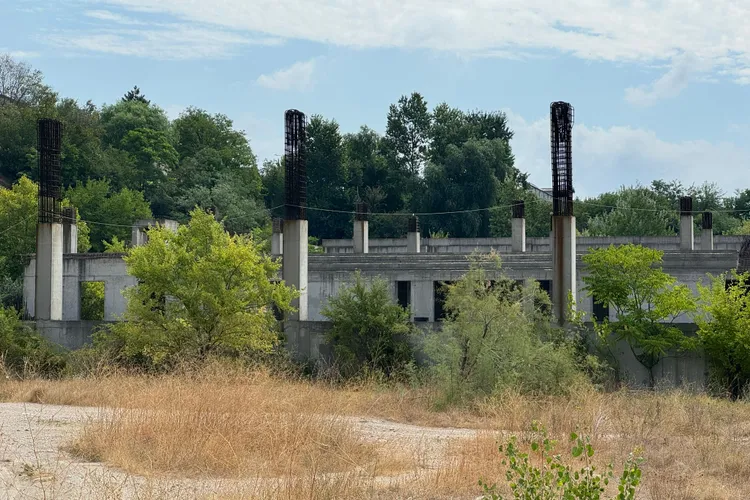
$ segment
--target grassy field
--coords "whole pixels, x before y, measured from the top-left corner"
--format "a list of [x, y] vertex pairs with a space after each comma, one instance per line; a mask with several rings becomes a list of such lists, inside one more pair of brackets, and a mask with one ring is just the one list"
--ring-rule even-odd
[[596, 451], [595, 460], [600, 466], [612, 460], [617, 472], [628, 453], [639, 447], [646, 461], [643, 467], [644, 481], [637, 498], [670, 499], [740, 499], [750, 495], [750, 406], [686, 393], [619, 392], [607, 394], [586, 390], [571, 397], [532, 398], [509, 392], [462, 409], [434, 411], [434, 396], [428, 388], [386, 387], [373, 383], [352, 384], [345, 387], [268, 374], [262, 370], [247, 371], [210, 368], [195, 372], [159, 377], [117, 375], [55, 381], [0, 381], [1, 400], [107, 408], [72, 437], [65, 449], [84, 460], [99, 461], [135, 475], [150, 477], [179, 477], [203, 480], [220, 477], [234, 481], [233, 486], [214, 498], [475, 498], [481, 494], [477, 479], [502, 482], [504, 472], [497, 446], [512, 433], [523, 437], [533, 419], [543, 422], [553, 436], [563, 438], [573, 431], [591, 436]]

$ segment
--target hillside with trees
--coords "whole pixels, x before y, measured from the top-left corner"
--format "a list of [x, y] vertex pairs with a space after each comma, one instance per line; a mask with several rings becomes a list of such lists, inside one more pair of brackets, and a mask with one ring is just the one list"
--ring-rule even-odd
[[[65, 124], [62, 157], [64, 195], [68, 203], [77, 207], [90, 232], [89, 251], [102, 251], [115, 241], [128, 243], [131, 223], [144, 217], [171, 218], [185, 223], [195, 206], [210, 211], [232, 234], [269, 233], [270, 217], [282, 215], [284, 180], [283, 159], [266, 161], [260, 166], [244, 131], [236, 129], [230, 117], [189, 106], [174, 121], [137, 86], [103, 105], [66, 98], [44, 83], [41, 72], [4, 54], [0, 61], [0, 179], [0, 189], [18, 191], [17, 196], [0, 196], [0, 213], [33, 219], [33, 207], [20, 212], [11, 203], [30, 187], [20, 183], [24, 178], [37, 181], [36, 122], [39, 117], [55, 117]], [[440, 234], [458, 237], [510, 236], [510, 202], [525, 198], [528, 236], [549, 235], [551, 204], [530, 191], [523, 165], [516, 165], [512, 149], [513, 133], [501, 111], [462, 110], [442, 102], [431, 108], [420, 93], [400, 97], [385, 113], [384, 135], [364, 123], [356, 132], [343, 131], [333, 117], [309, 116], [307, 161], [310, 234], [314, 239], [351, 237], [354, 202], [367, 201], [371, 212], [371, 238], [403, 236], [408, 214], [419, 213], [425, 235]], [[675, 235], [678, 227], [678, 197], [693, 194], [696, 211], [714, 210], [714, 229], [719, 234], [750, 234], [750, 188], [730, 196], [711, 183], [693, 187], [656, 179], [650, 186], [632, 186], [576, 202], [578, 229], [582, 235]], [[3, 257], [12, 261], [33, 251], [33, 222], [14, 229], [14, 243], [0, 246], [12, 253]], [[20, 277], [20, 265], [4, 266], [14, 271], [3, 278], [14, 281]]]

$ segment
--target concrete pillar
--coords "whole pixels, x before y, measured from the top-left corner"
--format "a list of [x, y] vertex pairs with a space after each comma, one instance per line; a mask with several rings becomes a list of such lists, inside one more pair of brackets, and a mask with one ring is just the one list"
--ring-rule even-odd
[[513, 253], [524, 253], [526, 250], [525, 204], [524, 200], [518, 200], [513, 202], [512, 209], [512, 218], [511, 222], [512, 226], [511, 230], [512, 250]]
[[299, 297], [292, 302], [293, 307], [298, 310], [288, 314], [287, 319], [291, 320], [306, 321], [308, 317], [308, 220], [285, 220], [283, 228], [284, 237], [282, 275], [286, 285], [292, 286], [299, 291]]
[[[553, 313], [556, 321], [561, 325], [565, 325], [568, 309], [575, 309], [577, 292], [576, 261], [576, 228], [575, 217], [571, 215], [564, 216], [553, 216], [552, 223], [552, 236], [553, 272], [552, 293]], [[569, 303], [569, 293], [573, 297]]]
[[688, 196], [680, 197], [680, 251], [694, 251], [694, 238], [693, 211], [693, 203], [692, 197]]
[[714, 237], [712, 225], [712, 212], [707, 211], [702, 214], [701, 251], [713, 251], [714, 247]]
[[63, 225], [59, 223], [40, 223], [37, 226], [36, 270], [35, 287], [35, 319], [46, 320], [61, 320], [63, 305]]
[[63, 230], [63, 254], [70, 254], [77, 253], [77, 210], [73, 207], [67, 207], [62, 210]]
[[421, 237], [419, 219], [415, 216], [411, 216], [408, 221], [407, 242], [407, 253], [420, 253], [421, 249]]
[[168, 219], [142, 219], [136, 221], [132, 227], [131, 236], [131, 247], [143, 246], [147, 243], [148, 239], [147, 233], [148, 229], [157, 225], [176, 232], [179, 227], [179, 223], [176, 221]]
[[355, 216], [353, 230], [353, 250], [355, 254], [369, 253], [369, 245], [368, 208], [367, 204], [363, 202], [357, 202], [355, 206]]
[[139, 220], [135, 222], [132, 228], [131, 235], [131, 246], [136, 247], [145, 245], [148, 240], [146, 230], [151, 224], [152, 220]]
[[284, 240], [283, 227], [283, 222], [284, 222], [282, 218], [274, 218], [272, 221], [271, 253], [272, 256], [279, 256], [283, 255], [283, 244]]

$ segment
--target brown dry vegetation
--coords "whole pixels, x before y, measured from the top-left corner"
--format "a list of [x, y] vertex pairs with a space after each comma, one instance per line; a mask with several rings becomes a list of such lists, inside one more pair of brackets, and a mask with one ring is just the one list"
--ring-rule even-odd
[[[343, 387], [269, 375], [266, 371], [227, 370], [216, 368], [164, 377], [118, 376], [52, 381], [0, 381], [0, 396], [2, 400], [103, 407], [102, 418], [87, 425], [70, 448], [81, 456], [100, 460], [136, 474], [246, 479], [227, 497], [304, 498], [340, 498], [363, 497], [399, 498], [474, 497], [480, 494], [477, 479], [500, 480], [504, 474], [496, 444], [510, 433], [524, 433], [532, 420], [542, 421], [553, 436], [564, 436], [575, 430], [591, 436], [599, 465], [613, 460], [616, 472], [629, 452], [640, 446], [646, 459], [640, 497], [659, 499], [747, 498], [750, 487], [750, 406], [686, 393], [640, 393], [623, 391], [607, 395], [586, 389], [569, 398], [531, 398], [510, 392], [467, 408], [438, 412], [431, 408], [432, 395], [427, 388], [387, 387], [365, 383]], [[435, 434], [430, 428], [423, 438], [394, 431], [393, 438], [367, 432], [355, 416], [377, 417], [417, 425], [479, 429], [474, 438]]]

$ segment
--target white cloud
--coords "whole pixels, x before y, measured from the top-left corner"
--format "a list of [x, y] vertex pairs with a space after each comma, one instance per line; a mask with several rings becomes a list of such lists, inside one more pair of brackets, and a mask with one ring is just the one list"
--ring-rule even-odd
[[573, 54], [579, 58], [618, 61], [667, 61], [683, 53], [694, 54], [696, 58], [719, 65], [741, 83], [749, 83], [750, 47], [746, 21], [750, 16], [750, 3], [731, 0], [662, 1], [574, 0], [563, 2], [539, 0], [382, 0], [375, 2], [371, 0], [214, 0], [210, 2], [177, 0], [95, 0], [101, 3], [120, 6], [135, 12], [141, 11], [167, 13], [186, 21], [208, 23], [233, 29], [352, 47], [387, 47], [424, 48], [465, 53], [494, 54], [500, 57], [536, 49], [551, 49]]
[[137, 29], [102, 29], [90, 32], [66, 31], [46, 36], [47, 41], [63, 46], [72, 51], [98, 52], [161, 59], [174, 59], [178, 60], [225, 57], [238, 47], [249, 45], [279, 45], [280, 40], [267, 37], [252, 37], [223, 30], [190, 25], [173, 24]]
[[105, 10], [91, 10], [86, 12], [83, 14], [87, 17], [103, 21], [109, 21], [120, 24], [133, 25], [145, 24], [131, 17]]
[[277, 90], [307, 90], [311, 88], [313, 84], [313, 75], [315, 71], [317, 63], [315, 58], [310, 60], [297, 62], [288, 67], [269, 74], [264, 74], [259, 76], [256, 81], [257, 84], [264, 87]]
[[[573, 129], [573, 174], [574, 184], [578, 196], [592, 196], [638, 182], [648, 184], [655, 179], [680, 179], [684, 184], [701, 183], [707, 180], [716, 182], [729, 194], [736, 189], [750, 162], [750, 149], [726, 142], [693, 141], [669, 142], [661, 139], [652, 131], [619, 126], [605, 128], [576, 123]], [[546, 117], [535, 121], [528, 121], [511, 111], [507, 111], [509, 123], [515, 134], [511, 143], [516, 159], [516, 166], [522, 171], [529, 173], [531, 182], [541, 187], [551, 186], [551, 171], [549, 151], [549, 121]]]
[[650, 106], [662, 99], [676, 97], [688, 84], [690, 79], [697, 73], [703, 70], [706, 66], [692, 56], [685, 55], [675, 59], [670, 69], [663, 75], [648, 86], [630, 87], [625, 90], [625, 99], [632, 104], [645, 107]]
[[16, 50], [0, 49], [0, 53], [7, 53], [11, 57], [15, 59], [30, 59], [34, 58], [39, 57], [40, 53], [32, 51]]

